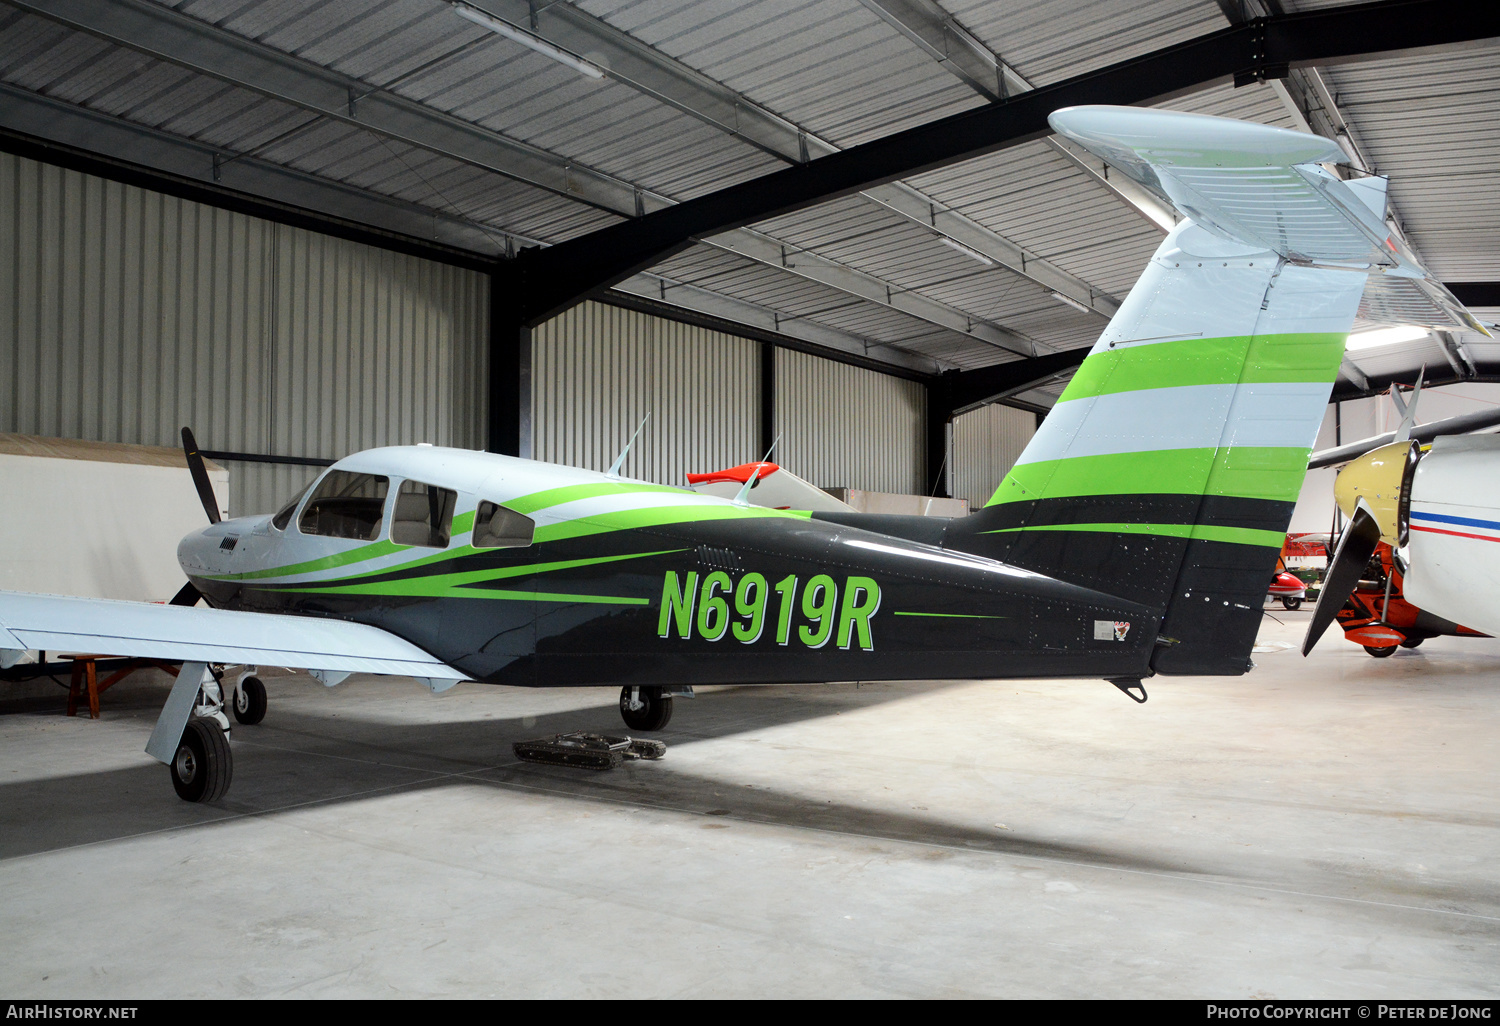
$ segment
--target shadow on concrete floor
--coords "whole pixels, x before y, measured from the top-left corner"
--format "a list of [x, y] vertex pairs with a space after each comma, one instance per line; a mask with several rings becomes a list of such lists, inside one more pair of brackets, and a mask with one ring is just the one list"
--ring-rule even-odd
[[[854, 805], [675, 770], [670, 753], [662, 762], [633, 762], [608, 773], [520, 763], [511, 752], [512, 742], [570, 730], [625, 733], [613, 704], [531, 716], [397, 724], [361, 720], [357, 702], [328, 707], [327, 715], [278, 706], [275, 697], [264, 725], [234, 729], [235, 779], [227, 799], [212, 806], [191, 805], [176, 798], [166, 768], [143, 757], [140, 765], [0, 784], [0, 858], [12, 858], [164, 830], [202, 826], [246, 816], [269, 816], [300, 807], [361, 800], [375, 795], [460, 784], [545, 794], [566, 799], [609, 802], [748, 822], [997, 853], [1053, 858], [1103, 867], [1182, 873], [1192, 867], [1144, 854], [1030, 838], [1015, 832], [966, 826], [916, 814]], [[671, 748], [829, 716], [951, 687], [955, 682], [917, 682], [898, 685], [841, 685], [740, 688], [711, 691], [679, 704], [673, 725], [658, 735]], [[142, 745], [168, 684], [114, 694], [113, 714], [139, 721]]]

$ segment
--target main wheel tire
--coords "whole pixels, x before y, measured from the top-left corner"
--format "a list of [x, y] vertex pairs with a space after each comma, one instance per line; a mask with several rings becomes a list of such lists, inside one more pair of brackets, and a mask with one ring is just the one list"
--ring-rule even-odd
[[673, 698], [663, 694], [661, 687], [640, 687], [641, 709], [630, 709], [631, 687], [624, 687], [621, 692], [620, 701], [620, 712], [625, 723], [631, 730], [648, 731], [662, 730], [670, 721], [673, 710]]
[[232, 774], [232, 758], [227, 739], [216, 721], [203, 718], [194, 718], [189, 720], [172, 761], [168, 766], [174, 788], [180, 798], [190, 802], [210, 802], [219, 800], [227, 792]]
[[1373, 657], [1380, 658], [1385, 658], [1390, 656], [1396, 652], [1397, 646], [1393, 646], [1386, 647], [1363, 646], [1366, 652]]
[[1400, 643], [1400, 647], [1404, 648], [1413, 649], [1421, 645], [1425, 639], [1420, 637], [1416, 638], [1410, 638]]
[[255, 725], [262, 721], [267, 711], [268, 701], [266, 690], [259, 678], [251, 676], [242, 681], [236, 691], [233, 707], [234, 716], [237, 722], [246, 725]]
[[1281, 601], [1286, 610], [1296, 610], [1301, 606], [1303, 599], [1299, 597], [1283, 597]]

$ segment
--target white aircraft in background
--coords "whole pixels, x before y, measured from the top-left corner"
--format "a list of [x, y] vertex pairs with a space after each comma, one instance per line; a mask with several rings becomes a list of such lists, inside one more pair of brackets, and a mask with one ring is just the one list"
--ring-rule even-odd
[[[1354, 459], [1337, 476], [1334, 493], [1340, 509], [1350, 520], [1331, 562], [1303, 647], [1304, 656], [1310, 651], [1354, 589], [1379, 541], [1391, 545], [1404, 580], [1404, 600], [1429, 613], [1491, 635], [1500, 635], [1500, 550], [1500, 539], [1500, 436], [1441, 434], [1427, 446], [1411, 438], [1421, 379], [1405, 409], [1401, 426], [1394, 432], [1395, 440]], [[1495, 414], [1487, 411], [1467, 418], [1456, 418], [1444, 424], [1494, 422]], [[1441, 425], [1428, 425], [1425, 433], [1430, 438]]]

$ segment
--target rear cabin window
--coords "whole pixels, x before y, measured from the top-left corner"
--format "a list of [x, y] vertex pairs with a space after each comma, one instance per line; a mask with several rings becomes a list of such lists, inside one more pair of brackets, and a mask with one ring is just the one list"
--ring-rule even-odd
[[333, 470], [318, 485], [301, 516], [298, 527], [303, 534], [370, 541], [376, 539], [380, 533], [389, 482], [387, 477]]
[[409, 480], [400, 485], [392, 517], [391, 540], [397, 544], [443, 548], [449, 544], [453, 514], [457, 496], [454, 490]]
[[480, 548], [524, 547], [532, 544], [534, 532], [534, 523], [530, 518], [495, 503], [481, 502], [477, 510], [472, 538], [473, 547]]

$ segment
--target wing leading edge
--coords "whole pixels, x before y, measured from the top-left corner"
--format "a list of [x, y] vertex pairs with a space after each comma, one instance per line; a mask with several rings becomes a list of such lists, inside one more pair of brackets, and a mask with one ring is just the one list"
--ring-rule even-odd
[[466, 676], [407, 641], [379, 628], [359, 623], [311, 617], [0, 591], [0, 663], [12, 663], [23, 650], [71, 651], [192, 662], [285, 666], [340, 676], [355, 672], [416, 677], [438, 692]]

